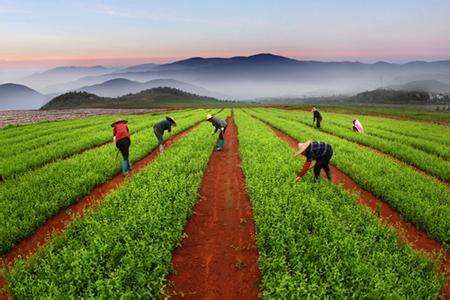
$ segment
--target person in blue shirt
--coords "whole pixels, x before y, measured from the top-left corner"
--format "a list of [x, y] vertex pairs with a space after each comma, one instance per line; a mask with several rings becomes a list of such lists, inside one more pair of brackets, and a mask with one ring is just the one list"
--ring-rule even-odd
[[212, 124], [215, 128], [214, 135], [218, 130], [219, 132], [219, 137], [216, 150], [221, 151], [224, 147], [225, 141], [224, 136], [227, 126], [227, 122], [224, 120], [218, 118], [208, 114], [206, 118], [208, 122], [212, 123]]
[[166, 119], [154, 125], [153, 130], [154, 128], [154, 133], [158, 141], [158, 143], [160, 154], [164, 151], [163, 139], [164, 131], [166, 131], [171, 132], [172, 126], [176, 126], [176, 122], [175, 122], [174, 118], [167, 116]]
[[314, 141], [307, 141], [304, 143], [298, 143], [298, 150], [294, 156], [305, 155], [307, 159], [303, 166], [303, 167], [296, 178], [297, 181], [300, 181], [301, 179], [307, 172], [309, 170], [313, 160], [315, 160], [314, 171], [315, 180], [319, 179], [321, 169], [324, 169], [328, 178], [331, 182], [331, 172], [329, 167], [329, 163], [332, 157], [333, 153], [332, 145], [324, 142]]

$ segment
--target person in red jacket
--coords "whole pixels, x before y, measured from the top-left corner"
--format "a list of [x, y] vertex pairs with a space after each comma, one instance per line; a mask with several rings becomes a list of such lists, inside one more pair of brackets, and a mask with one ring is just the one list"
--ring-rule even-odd
[[116, 146], [121, 153], [123, 158], [121, 166], [123, 175], [127, 175], [130, 170], [131, 170], [131, 166], [129, 160], [129, 148], [131, 144], [130, 135], [126, 120], [119, 119], [110, 126], [113, 127], [113, 139], [116, 144]]

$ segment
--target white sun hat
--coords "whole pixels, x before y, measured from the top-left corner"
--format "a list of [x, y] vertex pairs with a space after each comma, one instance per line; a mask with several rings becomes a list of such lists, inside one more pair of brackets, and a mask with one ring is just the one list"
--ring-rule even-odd
[[312, 141], [307, 141], [303, 143], [298, 143], [298, 153], [301, 154], [310, 146], [311, 142]]

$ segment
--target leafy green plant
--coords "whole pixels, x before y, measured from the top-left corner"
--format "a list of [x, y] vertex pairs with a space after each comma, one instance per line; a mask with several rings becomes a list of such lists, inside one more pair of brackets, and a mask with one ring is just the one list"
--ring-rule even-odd
[[[16, 177], [24, 172], [38, 168], [48, 163], [72, 156], [86, 150], [112, 141], [112, 134], [110, 124], [114, 117], [110, 116], [108, 120], [104, 118], [102, 123], [96, 126], [85, 128], [81, 130], [69, 130], [63, 131], [60, 136], [54, 134], [47, 137], [38, 132], [34, 132], [39, 138], [30, 141], [31, 145], [26, 143], [15, 143], [5, 147], [5, 150], [12, 155], [8, 155], [0, 157], [0, 174], [5, 178]], [[137, 132], [141, 130], [148, 129], [152, 127], [155, 121], [162, 117], [141, 115], [139, 116], [127, 116], [128, 121], [134, 125], [130, 127], [131, 133]], [[176, 114], [191, 115], [191, 112], [179, 112]]]
[[263, 119], [272, 125], [299, 140], [319, 140], [331, 143], [335, 149], [332, 162], [362, 187], [389, 203], [399, 211], [405, 219], [426, 231], [428, 235], [442, 242], [446, 248], [450, 250], [450, 192], [446, 185], [437, 182], [433, 179], [423, 175], [385, 156], [379, 155], [371, 151], [359, 148], [352, 142], [310, 127], [305, 125], [301, 122], [291, 120], [278, 111], [266, 110], [258, 110], [250, 112]]
[[[6, 252], [21, 239], [31, 234], [35, 229], [41, 225], [51, 216], [55, 214], [61, 209], [68, 206], [81, 197], [88, 194], [93, 187], [108, 180], [119, 172], [119, 163], [116, 146], [110, 143], [101, 147], [84, 152], [67, 159], [55, 162], [33, 171], [28, 172], [15, 179], [7, 180], [0, 185], [0, 253]], [[138, 131], [132, 135], [132, 146], [130, 152], [130, 160], [134, 162], [142, 158], [156, 147], [157, 143], [152, 130]], [[173, 135], [204, 119], [205, 111], [199, 110], [190, 114], [185, 118], [180, 118], [187, 113], [173, 113], [174, 117], [178, 119], [178, 126], [172, 131]], [[152, 124], [162, 117], [155, 116], [147, 119], [148, 124]]]
[[65, 120], [48, 121], [24, 125], [15, 126], [10, 128], [0, 128], [0, 139], [8, 143], [16, 143], [26, 141], [39, 137], [40, 136], [35, 134], [38, 132], [42, 135], [49, 135], [60, 132], [63, 130], [69, 130], [81, 128], [88, 126], [95, 125], [110, 119], [112, 116], [93, 116], [89, 117], [75, 119]]
[[440, 157], [447, 160], [450, 160], [450, 150], [443, 145], [450, 146], [450, 133], [445, 126], [440, 126], [436, 128], [431, 125], [418, 123], [414, 123], [402, 121], [368, 117], [361, 117], [338, 114], [327, 114], [327, 123], [337, 125], [348, 130], [353, 119], [360, 119], [364, 124], [366, 129], [365, 134], [400, 143]]
[[[330, 119], [324, 119], [321, 130], [345, 139], [365, 145], [389, 154], [424, 171], [432, 176], [436, 176], [443, 180], [450, 180], [450, 162], [436, 155], [441, 155], [445, 156], [448, 151], [444, 146], [437, 147], [444, 150], [437, 150], [439, 154], [432, 154], [418, 149], [412, 145], [409, 139], [395, 136], [387, 133], [382, 134], [378, 133], [381, 137], [374, 134], [369, 134], [373, 130], [369, 127], [366, 134], [359, 134], [352, 131], [350, 126], [351, 122], [350, 118], [347, 122], [340, 121], [330, 117]], [[291, 120], [295, 120], [311, 127], [314, 127], [310, 120], [310, 114], [302, 112], [293, 113], [280, 110], [276, 111], [284, 118]], [[390, 135], [390, 139], [383, 138], [387, 135]], [[399, 121], [391, 121], [394, 122], [401, 122]], [[336, 124], [338, 121], [339, 125]]]
[[211, 135], [209, 124], [204, 123], [176, 143], [132, 179], [108, 196], [100, 207], [83, 218], [74, 221], [64, 234], [56, 238], [39, 253], [28, 261], [19, 261], [8, 276], [10, 293], [16, 298], [34, 298], [44, 295], [51, 298], [112, 298], [156, 298], [165, 282], [165, 277], [169, 273], [172, 250], [180, 243], [185, 222], [191, 213], [191, 209], [197, 200], [200, 183], [214, 144], [215, 137]]
[[289, 146], [277, 138], [269, 128], [262, 123], [237, 110], [235, 117], [239, 130], [240, 153], [248, 191], [251, 199], [257, 231], [257, 241], [259, 252], [259, 264], [262, 275], [262, 290], [264, 298], [290, 299], [319, 298], [402, 298], [406, 297], [429, 298], [437, 298], [444, 279], [437, 272], [434, 263], [401, 243], [393, 230], [386, 227], [367, 209], [357, 204], [354, 197], [348, 194], [340, 187], [332, 185], [325, 181], [314, 183], [311, 175], [306, 176], [300, 184], [295, 182], [295, 176], [302, 161], [294, 158], [293, 153]]

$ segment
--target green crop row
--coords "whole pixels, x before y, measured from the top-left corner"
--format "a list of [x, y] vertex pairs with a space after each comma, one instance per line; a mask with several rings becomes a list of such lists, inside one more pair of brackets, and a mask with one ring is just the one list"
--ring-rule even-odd
[[[91, 116], [65, 120], [46, 121], [18, 126], [10, 128], [0, 128], [0, 139], [6, 143], [15, 143], [26, 142], [41, 137], [39, 136], [57, 134], [63, 131], [68, 131], [98, 124], [111, 122], [119, 117], [128, 118], [130, 115], [100, 115], [98, 116]], [[161, 111], [155, 111], [146, 115], [152, 115], [169, 114], [173, 112]], [[188, 111], [193, 109], [185, 109], [182, 111]]]
[[[397, 142], [392, 140], [388, 140], [368, 134], [360, 134], [353, 131], [350, 126], [346, 128], [339, 125], [335, 125], [332, 120], [328, 121], [324, 121], [320, 130], [354, 142], [375, 148], [376, 149], [389, 154], [397, 158], [422, 170], [431, 175], [436, 176], [443, 180], [450, 181], [450, 162], [442, 159], [435, 155], [416, 149], [401, 142]], [[294, 113], [283, 110], [267, 110], [272, 113], [281, 116], [290, 120], [294, 120], [314, 128], [308, 113], [298, 112]], [[257, 111], [262, 111], [261, 109], [257, 109]]]
[[263, 293], [264, 298], [292, 299], [323, 298], [400, 298], [413, 295], [418, 298], [437, 297], [442, 285], [442, 278], [437, 274], [436, 267], [432, 262], [399, 241], [394, 231], [386, 227], [367, 209], [357, 204], [355, 197], [347, 193], [341, 188], [324, 181], [315, 184], [311, 175], [306, 176], [300, 184], [295, 182], [296, 173], [302, 161], [293, 157], [293, 152], [288, 145], [277, 138], [269, 128], [262, 123], [240, 112], [236, 112], [235, 117], [239, 130], [240, 153], [248, 191], [251, 199], [257, 230], [257, 241], [259, 252], [259, 263], [262, 275]]
[[175, 144], [161, 156], [105, 199], [101, 206], [84, 217], [75, 221], [62, 235], [56, 238], [39, 253], [27, 262], [23, 261], [18, 262], [8, 277], [10, 292], [15, 298], [38, 298], [43, 295], [53, 298], [158, 298], [171, 267], [171, 252], [181, 241], [184, 225], [198, 196], [198, 190], [210, 155], [212, 151], [215, 137], [211, 136], [210, 124], [202, 123], [199, 127]]
[[[120, 170], [120, 157], [114, 144], [110, 143], [103, 146], [45, 166], [37, 170], [28, 172], [16, 179], [6, 180], [0, 187], [0, 253], [6, 252], [21, 239], [29, 235], [49, 218], [63, 208], [71, 204], [79, 198], [88, 194], [93, 187], [106, 181], [113, 177]], [[156, 147], [157, 141], [152, 130], [135, 132], [131, 137], [132, 143], [130, 150], [130, 162], [138, 161]], [[204, 119], [205, 112], [201, 110], [189, 117], [177, 119], [178, 125], [172, 132], [174, 134], [186, 129], [195, 123]], [[160, 118], [156, 115], [153, 120]]]
[[115, 116], [92, 116], [90, 117], [67, 120], [48, 121], [44, 122], [20, 126], [12, 128], [0, 129], [0, 138], [8, 143], [12, 143], [24, 141], [29, 140], [36, 138], [36, 133], [43, 135], [58, 133], [62, 130], [69, 130], [97, 124], [101, 122], [113, 120]]
[[394, 161], [388, 157], [360, 148], [350, 141], [313, 129], [298, 122], [290, 120], [285, 116], [275, 111], [260, 111], [252, 113], [284, 132], [301, 141], [312, 140], [324, 141], [332, 144], [335, 151], [332, 162], [362, 187], [389, 203], [394, 207], [408, 220], [424, 230], [432, 237], [440, 241], [449, 249], [450, 245], [450, 193], [447, 186], [404, 166], [403, 164]]
[[[86, 150], [112, 141], [112, 130], [110, 126], [110, 122], [105, 122], [95, 127], [90, 127], [86, 129], [70, 131], [61, 139], [51, 142], [53, 136], [48, 137], [49, 143], [28, 151], [20, 151], [20, 144], [8, 146], [13, 149], [13, 156], [0, 157], [0, 174], [5, 178], [16, 177], [24, 172], [38, 168], [48, 163], [56, 161], [60, 159], [66, 158]], [[130, 122], [129, 126], [132, 133], [152, 127], [154, 123], [161, 119], [161, 116], [126, 116]], [[192, 114], [192, 112], [180, 112], [173, 114], [182, 116]]]
[[427, 141], [431, 141], [448, 145], [450, 145], [450, 131], [448, 126], [434, 124], [428, 123], [399, 120], [370, 116], [352, 115], [333, 113], [324, 113], [326, 122], [331, 118], [343, 119], [347, 117], [350, 122], [354, 119], [358, 119], [362, 122], [364, 126], [371, 130], [373, 128], [399, 134], [403, 136], [411, 137]]
[[[77, 127], [63, 128], [51, 134], [43, 134], [38, 131], [33, 132], [34, 138], [20, 141], [11, 142], [7, 142], [5, 146], [0, 149], [0, 157], [3, 159], [24, 153], [24, 152], [37, 149], [41, 147], [44, 147], [59, 143], [65, 140], [69, 140], [75, 136], [93, 135], [95, 133], [101, 134], [106, 131], [111, 135], [111, 129], [109, 126], [117, 117], [112, 116], [109, 118], [105, 118], [94, 123], [90, 122], [83, 125], [84, 126], [78, 125]], [[135, 122], [143, 118], [140, 116], [129, 116], [131, 122]]]
[[[449, 119], [448, 112], [443, 112], [427, 111], [422, 108], [415, 111], [410, 110], [412, 107], [402, 106], [397, 108], [391, 107], [372, 106], [362, 105], [341, 105], [331, 106], [327, 104], [320, 104], [318, 109], [326, 113], [331, 112], [349, 115], [354, 115], [361, 119], [370, 118], [374, 120], [381, 120], [381, 124], [386, 120], [399, 120], [403, 123], [401, 124], [412, 125], [413, 129], [416, 125], [419, 129], [423, 126], [428, 130], [432, 130], [442, 128], [447, 125], [441, 126], [435, 123], [449, 124]], [[302, 110], [311, 110], [311, 105], [303, 105]]]
[[431, 139], [436, 141], [445, 143], [450, 146], [450, 130], [448, 126], [427, 123], [386, 119], [375, 117], [363, 116], [361, 120], [371, 126], [404, 135], [420, 138], [427, 140]]
[[[448, 147], [441, 145], [446, 141], [450, 146], [450, 133], [447, 137], [441, 130], [439, 141], [431, 140], [429, 135], [425, 135], [419, 138], [406, 135], [403, 133], [408, 133], [407, 129], [402, 133], [384, 129], [379, 127], [377, 123], [373, 121], [371, 122], [365, 120], [361, 120], [366, 129], [365, 134], [407, 145], [411, 146], [415, 148], [440, 157], [447, 160], [450, 160], [450, 151]], [[351, 129], [353, 117], [352, 116], [337, 114], [326, 114], [326, 124], [330, 123], [347, 129]], [[389, 125], [390, 128], [395, 128], [403, 121], [387, 120], [383, 122], [383, 126]], [[414, 130], [412, 127], [410, 130]]]

